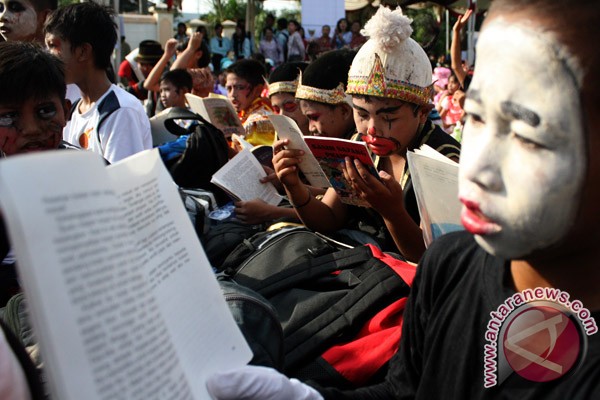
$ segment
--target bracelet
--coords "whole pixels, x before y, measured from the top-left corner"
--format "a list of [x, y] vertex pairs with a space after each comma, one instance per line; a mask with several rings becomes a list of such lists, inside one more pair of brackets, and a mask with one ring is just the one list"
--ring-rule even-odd
[[308, 197], [306, 201], [299, 205], [296, 205], [292, 202], [293, 207], [296, 209], [302, 208], [303, 207], [310, 203], [310, 200], [311, 202], [313, 196], [312, 195], [310, 189], [307, 188], [308, 193]]

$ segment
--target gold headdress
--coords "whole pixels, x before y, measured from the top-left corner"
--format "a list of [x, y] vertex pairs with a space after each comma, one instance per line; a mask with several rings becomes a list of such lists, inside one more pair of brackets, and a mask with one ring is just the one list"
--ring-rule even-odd
[[268, 84], [269, 96], [278, 93], [282, 92], [295, 94], [298, 86], [298, 79], [292, 81], [281, 81]]
[[347, 102], [347, 98], [344, 89], [344, 85], [341, 81], [335, 89], [325, 89], [302, 85], [302, 73], [300, 73], [300, 83], [296, 91], [295, 99], [302, 99], [335, 105], [336, 104]]

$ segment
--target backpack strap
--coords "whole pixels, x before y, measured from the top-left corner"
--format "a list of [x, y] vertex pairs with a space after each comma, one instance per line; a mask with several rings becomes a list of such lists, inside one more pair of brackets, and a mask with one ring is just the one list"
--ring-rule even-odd
[[185, 108], [179, 107], [172, 107], [163, 121], [165, 128], [171, 133], [177, 136], [185, 135], [191, 132], [189, 130], [178, 125], [174, 120], [195, 120], [200, 122], [203, 124], [213, 126], [213, 125], [200, 115]]
[[366, 246], [360, 246], [355, 248], [347, 249], [342, 250], [311, 259], [302, 259], [296, 264], [257, 283], [253, 288], [264, 296], [268, 297], [276, 293], [280, 293], [286, 289], [297, 285], [301, 282], [306, 282], [333, 272], [347, 269], [350, 267], [364, 263], [373, 258], [370, 248]]

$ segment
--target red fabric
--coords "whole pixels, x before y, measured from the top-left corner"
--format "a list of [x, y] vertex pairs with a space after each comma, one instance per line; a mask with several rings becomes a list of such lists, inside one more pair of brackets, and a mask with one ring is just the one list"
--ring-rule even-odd
[[123, 60], [120, 65], [119, 69], [118, 74], [119, 77], [126, 78], [131, 81], [137, 82], [137, 79], [130, 64], [128, 60]]
[[[407, 298], [402, 298], [380, 311], [365, 323], [355, 338], [347, 343], [334, 346], [322, 354], [322, 358], [335, 368], [341, 375], [351, 382], [359, 386], [365, 384], [397, 351], [402, 329], [403, 313], [406, 304]], [[386, 254], [372, 245], [368, 245], [375, 257], [380, 259], [391, 268], [410, 286], [416, 273], [416, 267]]]
[[377, 247], [369, 244], [373, 256], [379, 259], [385, 263], [391, 268], [411, 287], [416, 273], [416, 266], [403, 261], [384, 253]]

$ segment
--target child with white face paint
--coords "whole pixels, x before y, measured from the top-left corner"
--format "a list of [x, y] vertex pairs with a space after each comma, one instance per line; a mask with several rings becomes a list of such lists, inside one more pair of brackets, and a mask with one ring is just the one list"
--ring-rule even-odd
[[43, 27], [44, 22], [48, 14], [57, 8], [57, 0], [0, 0], [0, 33], [6, 41], [33, 41], [44, 42]]
[[[595, 0], [495, 0], [484, 23], [477, 46], [477, 64], [465, 107], [468, 113], [460, 169], [460, 196], [464, 204], [463, 221], [469, 232], [450, 233], [435, 241], [421, 260], [405, 314], [402, 340], [383, 384], [346, 392], [321, 388], [308, 399], [441, 399], [600, 399], [600, 335], [580, 329], [576, 339], [571, 342], [561, 342], [564, 326], [543, 330], [541, 335], [532, 335], [523, 346], [541, 357], [536, 362], [523, 358], [514, 364], [506, 360], [508, 336], [504, 336], [524, 309], [516, 307], [503, 318], [497, 336], [491, 335], [491, 319], [520, 292], [540, 287], [559, 289], [584, 306], [587, 320], [600, 318], [600, 267], [599, 213], [600, 149], [600, 56], [596, 48], [600, 35], [600, 3]], [[242, 371], [228, 373], [228, 386], [260, 390], [260, 395], [253, 397], [249, 390], [238, 392], [236, 397], [221, 395], [218, 375], [208, 382], [215, 399], [244, 398], [276, 398], [282, 387], [297, 387], [297, 382], [281, 385], [282, 381], [247, 367]], [[545, 367], [547, 359], [557, 363], [560, 373], [549, 380]], [[572, 365], [562, 364], [561, 351], [576, 354]], [[532, 366], [538, 368], [538, 375], [525, 378], [521, 373]], [[488, 366], [494, 367], [492, 377], [497, 380], [486, 389]], [[521, 333], [538, 323], [530, 321]], [[560, 341], [564, 347], [560, 350], [553, 346]], [[542, 314], [539, 321], [548, 322]]]

